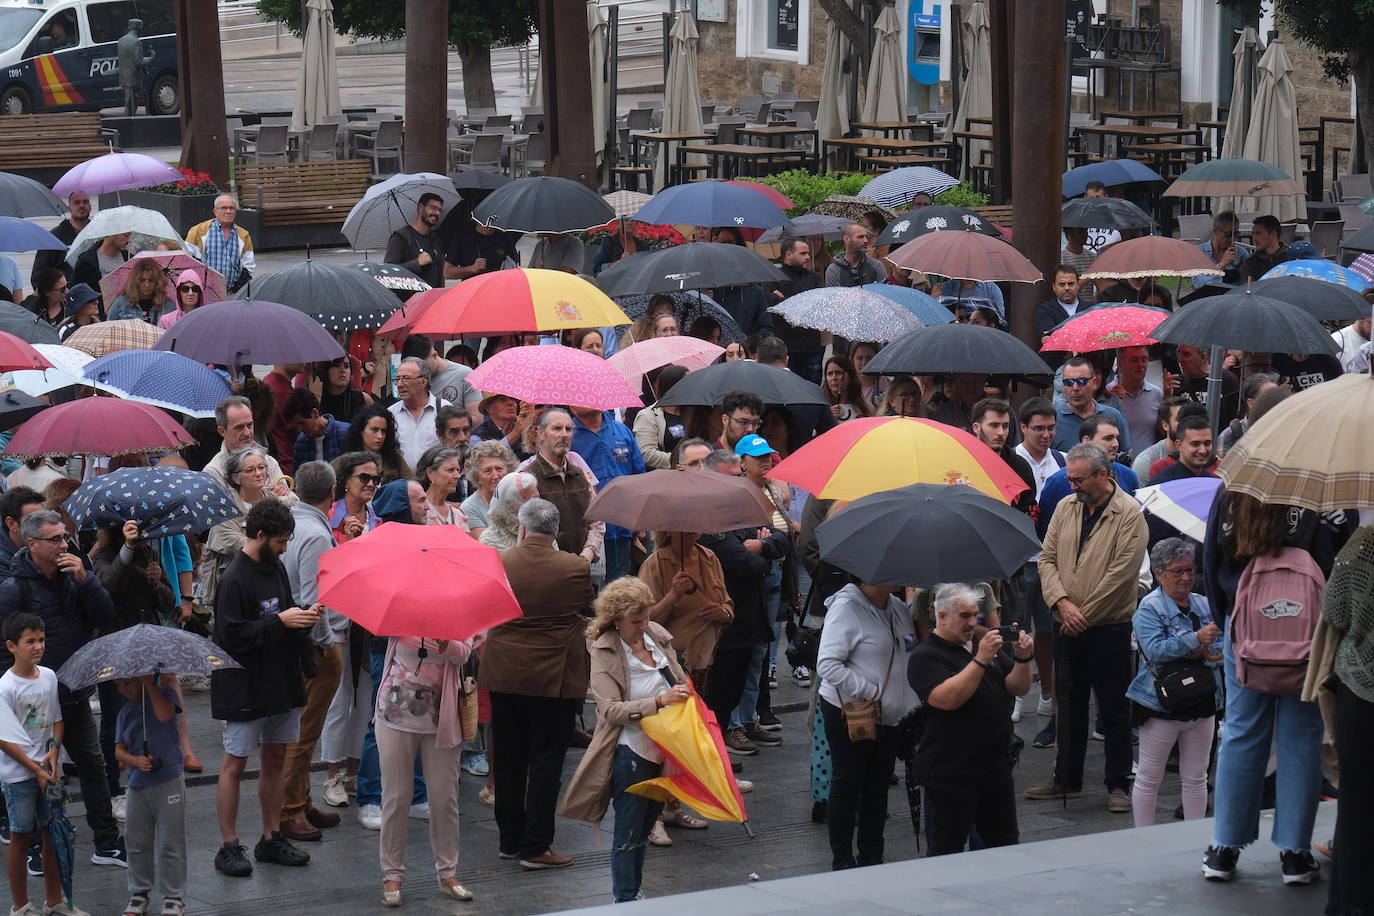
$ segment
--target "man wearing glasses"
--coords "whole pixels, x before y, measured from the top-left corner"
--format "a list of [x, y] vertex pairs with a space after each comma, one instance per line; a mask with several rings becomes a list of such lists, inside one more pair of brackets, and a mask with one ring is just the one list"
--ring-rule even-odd
[[239, 207], [237, 198], [229, 194], [223, 194], [215, 198], [213, 206], [213, 218], [193, 226], [188, 232], [185, 240], [192, 253], [225, 277], [228, 292], [235, 292], [249, 281], [255, 268], [254, 245], [247, 230], [236, 225], [235, 221]]
[[1075, 356], [1065, 361], [1062, 372], [1065, 404], [1058, 407], [1057, 426], [1053, 446], [1056, 450], [1067, 451], [1079, 441], [1078, 430], [1082, 421], [1090, 417], [1101, 415], [1110, 420], [1120, 432], [1119, 454], [1129, 456], [1131, 449], [1127, 424], [1119, 409], [1098, 402], [1095, 398], [1099, 384], [1097, 373], [1090, 361], [1083, 356]]
[[416, 357], [408, 357], [400, 361], [395, 380], [399, 400], [387, 409], [396, 417], [399, 446], [408, 465], [413, 468], [427, 449], [439, 442], [435, 424], [437, 411], [450, 403], [430, 393], [430, 369], [424, 360]]
[[764, 404], [759, 396], [751, 392], [740, 390], [734, 390], [727, 393], [722, 400], [722, 434], [718, 443], [723, 448], [733, 451], [740, 438], [756, 433], [761, 426]]
[[1195, 277], [1192, 284], [1194, 289], [1208, 284], [1220, 282], [1234, 283], [1238, 280], [1240, 267], [1246, 256], [1246, 252], [1236, 246], [1234, 241], [1239, 229], [1239, 219], [1233, 211], [1227, 210], [1216, 214], [1213, 221], [1213, 230], [1211, 238], [1197, 246], [1205, 254], [1225, 273], [1221, 277], [1206, 275]]

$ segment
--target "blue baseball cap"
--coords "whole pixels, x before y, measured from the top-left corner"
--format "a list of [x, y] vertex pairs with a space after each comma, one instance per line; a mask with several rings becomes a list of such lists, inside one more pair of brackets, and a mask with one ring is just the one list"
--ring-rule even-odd
[[735, 449], [737, 455], [744, 456], [760, 457], [771, 454], [778, 454], [763, 437], [755, 434], [742, 437], [737, 443]]
[[1287, 252], [1292, 259], [1316, 259], [1322, 257], [1321, 253], [1317, 249], [1310, 241], [1302, 240], [1298, 240], [1287, 244]]

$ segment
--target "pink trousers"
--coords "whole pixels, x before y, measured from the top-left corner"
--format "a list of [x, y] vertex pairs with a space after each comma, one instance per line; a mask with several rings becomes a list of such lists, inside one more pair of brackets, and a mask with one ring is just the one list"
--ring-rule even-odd
[[1179, 770], [1185, 819], [1198, 819], [1205, 816], [1207, 801], [1207, 771], [1214, 729], [1214, 716], [1186, 722], [1151, 717], [1139, 727], [1138, 764], [1132, 794], [1134, 825], [1138, 827], [1155, 824], [1157, 797], [1165, 772], [1167, 760], [1175, 743], [1179, 746]]

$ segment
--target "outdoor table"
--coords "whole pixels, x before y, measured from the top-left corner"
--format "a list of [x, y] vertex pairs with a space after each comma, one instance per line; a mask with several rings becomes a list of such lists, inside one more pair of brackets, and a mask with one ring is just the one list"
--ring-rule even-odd
[[[703, 132], [682, 132], [666, 133], [661, 131], [647, 132], [634, 131], [630, 135], [633, 153], [632, 158], [635, 166], [641, 166], [641, 146], [645, 144], [652, 145], [663, 144], [666, 162], [682, 161], [680, 157], [674, 161], [672, 144], [712, 139], [711, 135]], [[657, 149], [648, 157], [651, 161], [656, 159]]]
[[750, 146], [756, 137], [765, 141], [763, 145], [773, 148], [789, 149], [788, 139], [798, 136], [809, 138], [809, 150], [813, 158], [816, 153], [819, 135], [815, 128], [806, 128], [795, 126], [745, 126], [736, 128], [736, 134], [747, 141]]
[[859, 151], [875, 151], [879, 154], [896, 155], [908, 154], [923, 149], [928, 149], [931, 141], [921, 141], [882, 137], [849, 137], [822, 140], [822, 168], [825, 168], [825, 163], [832, 147], [844, 150], [847, 164]]
[[1181, 128], [1183, 119], [1181, 111], [1153, 110], [1130, 111], [1116, 110], [1099, 110], [1098, 115], [1098, 124], [1105, 124], [1108, 119], [1125, 120], [1137, 125], [1147, 126], [1154, 121], [1173, 121], [1176, 126]]
[[1200, 143], [1200, 130], [1196, 128], [1181, 128], [1152, 126], [1111, 124], [1100, 124], [1096, 125], [1080, 125], [1075, 128], [1080, 137], [1098, 136], [1098, 151], [1100, 156], [1106, 156], [1107, 137], [1113, 137], [1115, 147], [1119, 149], [1129, 142], [1139, 143], [1173, 141], [1181, 142], [1186, 137], [1193, 137]]
[[960, 145], [961, 159], [966, 164], [966, 168], [971, 170], [973, 165], [971, 151], [973, 141], [984, 141], [990, 144], [994, 141], [994, 134], [991, 130], [979, 131], [964, 130], [962, 131], [953, 131], [950, 136]]
[[952, 163], [952, 159], [947, 156], [910, 155], [872, 156], [860, 154], [857, 158], [868, 165], [881, 167], [886, 170], [910, 166], [925, 166], [938, 168]]
[[1125, 152], [1148, 156], [1155, 171], [1167, 179], [1175, 176], [1169, 174], [1168, 159], [1175, 157], [1181, 158], [1192, 157], [1192, 165], [1204, 161], [1210, 151], [1210, 147], [1200, 143], [1162, 142], [1158, 143], [1132, 144], [1120, 148]]
[[[684, 144], [677, 146], [677, 164], [682, 165], [686, 155], [693, 154], [707, 156], [712, 160], [711, 169], [713, 177], [737, 177], [746, 175], [751, 177], [762, 174], [759, 167], [761, 163], [781, 158], [790, 159], [795, 158], [798, 165], [804, 164], [808, 156], [807, 150], [780, 149], [772, 147], [737, 144], [718, 144], [698, 145]], [[720, 174], [724, 165], [724, 175]]]
[[1222, 146], [1226, 125], [1226, 121], [1197, 121], [1194, 126], [1200, 130], [1211, 130], [1213, 133], [1213, 158], [1222, 158]]
[[[231, 145], [236, 161], [246, 161], [247, 154], [243, 147], [244, 141], [257, 139], [261, 125], [237, 126], [231, 130]], [[300, 156], [302, 140], [310, 134], [313, 129], [300, 125], [287, 125], [288, 141], [288, 160], [293, 149]], [[267, 126], [281, 126], [268, 124]]]
[[[934, 140], [934, 131], [933, 124], [907, 121], [854, 121], [850, 123], [851, 130], [865, 130], [874, 131], [885, 137], [895, 137], [905, 132], [909, 134], [910, 139], [918, 139], [929, 141]], [[917, 138], [917, 131], [925, 135]]]

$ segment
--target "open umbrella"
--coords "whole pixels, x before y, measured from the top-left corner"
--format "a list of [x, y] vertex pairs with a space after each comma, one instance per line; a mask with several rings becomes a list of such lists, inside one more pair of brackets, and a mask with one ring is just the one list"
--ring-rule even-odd
[[494, 190], [511, 182], [511, 178], [501, 173], [461, 165], [448, 176], [459, 193], [465, 190], [482, 191]]
[[863, 373], [869, 375], [910, 375], [970, 373], [1020, 376], [1033, 380], [1044, 381], [1050, 371], [1040, 356], [1014, 336], [993, 328], [970, 324], [947, 324], [917, 329], [885, 346], [864, 368]]
[[88, 224], [77, 234], [68, 250], [66, 261], [74, 266], [81, 253], [104, 238], [112, 235], [135, 234], [170, 243], [180, 250], [183, 244], [180, 234], [161, 212], [128, 205], [101, 210], [95, 213]]
[[44, 250], [65, 250], [68, 246], [50, 232], [27, 220], [8, 216], [0, 216], [0, 251], [9, 252], [24, 252]]
[[826, 241], [832, 241], [840, 239], [844, 230], [850, 223], [849, 219], [813, 213], [807, 213], [791, 218], [792, 228], [777, 227], [763, 231], [756, 241], [761, 244], [774, 243], [786, 239], [797, 239], [818, 237]]
[[896, 302], [909, 312], [924, 326], [929, 326], [952, 323], [954, 319], [953, 313], [936, 299], [928, 294], [912, 288], [885, 283], [869, 283], [860, 288]]
[[602, 199], [610, 206], [616, 218], [634, 218], [639, 210], [652, 199], [651, 195], [633, 191], [619, 190], [604, 195]]
[[605, 360], [591, 353], [569, 347], [535, 345], [506, 348], [485, 361], [467, 377], [467, 381], [478, 390], [508, 395], [529, 403], [566, 405], [605, 410], [614, 408], [642, 405], [639, 391]]
[[605, 224], [615, 216], [614, 210], [596, 192], [579, 182], [559, 177], [539, 176], [518, 179], [493, 192], [474, 208], [472, 216], [475, 221], [486, 226], [520, 232], [563, 232], [582, 231]]
[[1353, 235], [1340, 242], [1343, 249], [1362, 252], [1374, 252], [1374, 223], [1359, 230]]
[[412, 296], [389, 317], [376, 332], [377, 336], [391, 339], [398, 344], [410, 333], [414, 324], [444, 293], [446, 289], [429, 289]]
[[889, 221], [897, 217], [896, 212], [869, 197], [839, 194], [832, 194], [811, 208], [811, 212], [822, 215], [840, 217], [852, 222], [858, 222], [867, 214], [877, 212], [884, 220]]
[[797, 205], [792, 200], [780, 191], [768, 185], [753, 181], [740, 179], [730, 179], [726, 183], [751, 190], [762, 195], [775, 205], [784, 211], [795, 207]]
[[1151, 336], [1162, 342], [1200, 347], [1221, 347], [1246, 351], [1317, 354], [1336, 354], [1340, 349], [1319, 322], [1299, 306], [1246, 291], [1236, 291], [1196, 301], [1170, 316], [1155, 329]]
[[118, 350], [150, 349], [157, 343], [163, 334], [161, 329], [140, 319], [97, 322], [79, 328], [68, 336], [65, 343], [67, 347], [85, 352], [94, 357], [99, 357]]
[[0, 332], [0, 372], [27, 369], [40, 370], [53, 368], [53, 363], [32, 345], [17, 336], [4, 332]]
[[140, 153], [112, 152], [82, 162], [69, 170], [52, 186], [54, 193], [64, 198], [78, 189], [92, 195], [153, 186], [181, 180], [183, 176], [175, 169], [163, 161]]
[[769, 228], [790, 226], [790, 221], [779, 207], [762, 195], [750, 189], [724, 181], [702, 181], [673, 186], [660, 191], [635, 216], [638, 221], [656, 224]]
[[[1245, 158], [1264, 162], [1273, 166], [1284, 175], [1302, 176], [1303, 163], [1299, 142], [1298, 108], [1295, 89], [1291, 76], [1293, 69], [1283, 41], [1275, 39], [1268, 45], [1258, 65], [1259, 79], [1252, 106], [1242, 154]], [[1286, 194], [1268, 193], [1261, 198], [1236, 200], [1234, 210], [1272, 214], [1282, 222], [1306, 217], [1305, 193], [1300, 182], [1295, 182], [1299, 191]]]
[[[786, 276], [773, 264], [745, 247], [719, 243], [691, 242], [655, 251], [637, 253], [607, 268], [596, 279], [597, 286], [611, 297], [754, 284], [786, 282]], [[768, 206], [773, 206], [758, 195], [752, 195]], [[753, 194], [747, 190], [735, 188], [739, 194]]]
[[932, 420], [897, 417], [854, 418], [820, 435], [772, 468], [768, 476], [793, 484], [821, 499], [853, 500], [884, 490], [891, 490], [917, 483], [946, 484], [967, 484], [980, 492], [1009, 503], [1027, 488], [1025, 482], [991, 449], [971, 434]]
[[[959, 79], [965, 74], [957, 108], [951, 127], [951, 131], [969, 131], [975, 127], [970, 122], [974, 119], [988, 120], [993, 117], [991, 30], [987, 4], [984, 0], [976, 0], [968, 9], [961, 24], [960, 45], [964, 60], [951, 62], [952, 78]], [[961, 177], [968, 181], [973, 178], [972, 165], [981, 162], [981, 151], [991, 145], [981, 140], [972, 140], [967, 146], [968, 155], [961, 165]]]
[[1155, 515], [1184, 535], [1200, 542], [1205, 539], [1207, 520], [1217, 490], [1223, 484], [1219, 478], [1208, 476], [1174, 479], [1163, 484], [1140, 488], [1134, 494], [1143, 509]]
[[398, 174], [368, 188], [361, 200], [353, 206], [345, 219], [342, 231], [354, 249], [385, 249], [392, 233], [416, 218], [419, 198], [428, 192], [437, 195], [442, 199], [445, 212], [462, 200], [452, 180], [436, 173], [421, 172], [412, 174]]
[[140, 623], [87, 642], [68, 659], [57, 672], [60, 681], [70, 689], [76, 690], [116, 680], [173, 673], [207, 675], [219, 670], [244, 667], [211, 640], [179, 628]]
[[873, 242], [874, 246], [893, 245], [902, 245], [921, 235], [940, 230], [966, 229], [999, 239], [1004, 238], [1001, 230], [976, 212], [962, 207], [939, 205], [935, 205], [899, 214], [888, 224]]
[[[350, 618], [376, 636], [462, 640], [523, 615], [506, 577], [499, 552], [476, 541], [458, 526], [428, 526], [386, 522], [364, 537], [355, 539], [325, 553], [320, 560], [318, 601]], [[416, 582], [427, 583], [424, 589], [415, 589]]]
[[1104, 305], [1080, 311], [1057, 326], [1041, 346], [1041, 351], [1059, 351], [1079, 353], [1138, 346], [1148, 346], [1157, 342], [1150, 334], [1171, 313], [1145, 306], [1124, 305]]
[[281, 304], [256, 300], [235, 300], [200, 307], [194, 310], [164, 333], [155, 345], [155, 349], [173, 351], [201, 362], [235, 367], [258, 364], [265, 365], [330, 361], [344, 355], [343, 347], [314, 320], [302, 312]]
[[90, 397], [50, 407], [31, 419], [16, 432], [2, 454], [20, 459], [41, 458], [58, 455], [85, 455], [112, 456], [125, 454], [174, 451], [194, 442], [194, 438], [159, 409], [139, 402], [106, 397]]
[[34, 347], [54, 368], [39, 370], [21, 370], [10, 372], [5, 376], [11, 384], [22, 392], [35, 397], [68, 387], [83, 384], [82, 370], [94, 357], [88, 353], [55, 343], [34, 343]]
[[22, 219], [36, 217], [63, 216], [67, 211], [66, 204], [45, 185], [29, 177], [8, 172], [0, 172], [0, 215]]
[[1299, 307], [1316, 319], [1325, 321], [1354, 320], [1370, 316], [1371, 304], [1358, 292], [1346, 286], [1300, 275], [1294, 274], [1263, 279], [1250, 285], [1250, 290], [1257, 295], [1286, 302]]
[[650, 303], [656, 295], [665, 295], [672, 299], [675, 308], [674, 313], [679, 327], [684, 334], [690, 335], [699, 319], [706, 318], [715, 321], [721, 329], [721, 344], [727, 344], [734, 341], [743, 341], [748, 337], [730, 314], [711, 297], [698, 291], [690, 291], [620, 296], [614, 300], [630, 319], [636, 320], [646, 314]]
[[484, 273], [445, 290], [412, 326], [413, 332], [439, 337], [472, 336], [524, 331], [559, 331], [576, 328], [616, 326], [630, 323], [630, 319], [599, 289], [586, 280], [562, 271], [525, 268]]
[[696, 533], [715, 533], [770, 525], [774, 509], [757, 486], [744, 478], [670, 470], [652, 470], [647, 473], [614, 477], [591, 500], [585, 512], [586, 518], [618, 525], [633, 531], [662, 531]]
[[935, 231], [919, 236], [889, 254], [886, 259], [897, 267], [919, 270], [954, 279], [1035, 283], [1042, 280], [1039, 270], [1008, 242], [970, 230]]
[[354, 270], [374, 280], [385, 289], [395, 292], [421, 292], [430, 290], [432, 287], [418, 276], [400, 265], [380, 262], [366, 261], [349, 265], [345, 269]]
[[302, 262], [253, 278], [235, 297], [240, 300], [257, 299], [279, 303], [299, 310], [329, 330], [340, 331], [379, 327], [395, 311], [396, 299], [387, 289], [358, 271], [307, 258]]
[[1078, 166], [1065, 172], [1063, 176], [1063, 197], [1076, 197], [1084, 193], [1089, 182], [1100, 181], [1107, 187], [1142, 182], [1163, 183], [1165, 179], [1147, 165], [1134, 159], [1112, 159]]
[[302, 50], [291, 123], [312, 126], [322, 123], [324, 117], [341, 114], [341, 109], [335, 48], [335, 27], [331, 0], [305, 0], [306, 27], [302, 42]]
[[640, 724], [648, 738], [658, 745], [664, 756], [663, 766], [659, 776], [630, 785], [627, 791], [661, 801], [677, 799], [705, 817], [719, 821], [747, 824], [747, 814], [714, 713], [706, 705], [695, 690], [687, 700], [666, 706], [654, 715], [644, 717]]
[[1350, 265], [1350, 271], [1359, 277], [1368, 281], [1374, 284], [1374, 255], [1368, 254], [1359, 254]]
[[1153, 227], [1155, 223], [1148, 213], [1135, 204], [1127, 200], [1108, 197], [1079, 198], [1066, 202], [1062, 207], [1061, 226], [1067, 227], [1132, 229]]
[[[155, 538], [181, 534], [202, 534], [218, 523], [242, 515], [242, 510], [222, 484], [209, 473], [160, 466], [123, 468], [89, 479], [68, 497], [63, 505], [80, 529], [97, 529], [136, 520], [144, 537]], [[163, 668], [168, 671], [187, 673], [177, 668]]]
[[701, 369], [714, 363], [724, 352], [723, 348], [708, 341], [685, 335], [651, 338], [621, 349], [605, 360], [633, 385], [640, 385], [644, 375], [654, 369], [673, 364], [679, 365], [689, 370]]
[[1315, 279], [1347, 288], [1357, 293], [1363, 292], [1370, 287], [1371, 282], [1355, 271], [1325, 259], [1295, 259], [1279, 263], [1264, 274], [1261, 280], [1292, 276]]
[[768, 405], [813, 405], [828, 406], [829, 402], [817, 385], [788, 370], [749, 361], [741, 360], [713, 365], [693, 372], [677, 383], [657, 404], [664, 407], [685, 406], [718, 406], [729, 391], [743, 390], [755, 393]]
[[[682, 10], [674, 17], [668, 38], [667, 68], [664, 74], [662, 130], [666, 133], [687, 133], [700, 134], [703, 130], [698, 72], [698, 48], [699, 36], [694, 13]], [[666, 146], [659, 151], [655, 167], [654, 182], [657, 187], [664, 188], [668, 186], [668, 169], [673, 163], [666, 162]], [[687, 220], [651, 220], [662, 223], [680, 223], [693, 222]], [[698, 225], [727, 225], [727, 223], [696, 223]]]
[[214, 417], [217, 404], [233, 393], [224, 377], [204, 364], [177, 353], [160, 350], [118, 350], [107, 354], [87, 364], [81, 372], [90, 386], [132, 400], [202, 418]]
[[48, 403], [28, 394], [21, 390], [0, 391], [0, 431], [12, 429], [48, 407]]
[[866, 583], [928, 587], [944, 582], [993, 581], [1008, 578], [1041, 548], [1031, 517], [1004, 502], [968, 486], [919, 483], [862, 497], [821, 524], [816, 531], [822, 560], [857, 576]]
[[904, 121], [906, 113], [906, 77], [901, 46], [901, 22], [894, 5], [886, 5], [873, 24], [874, 37], [868, 65], [868, 76], [862, 109], [863, 120], [875, 122]]
[[846, 288], [831, 287], [808, 290], [793, 295], [767, 310], [782, 317], [792, 326], [826, 331], [852, 340], [887, 342], [924, 325], [893, 300], [861, 288]]
[[1162, 236], [1151, 235], [1118, 242], [1102, 252], [1082, 275], [1083, 279], [1158, 277], [1162, 276], [1189, 277], [1203, 275], [1221, 276], [1222, 272], [1209, 257], [1193, 244]]
[[35, 314], [13, 302], [0, 301], [0, 331], [11, 334], [30, 343], [58, 344], [60, 339], [55, 328], [45, 322], [40, 321]]
[[196, 273], [202, 288], [202, 305], [224, 300], [227, 296], [226, 279], [217, 271], [183, 251], [166, 251], [148, 250], [138, 252], [120, 266], [103, 277], [100, 282], [100, 291], [107, 303], [113, 303], [114, 299], [124, 292], [130, 276], [135, 269], [150, 261], [156, 264], [166, 275], [166, 286], [168, 299], [175, 303], [175, 280], [184, 270], [191, 270]]
[[1164, 196], [1179, 197], [1217, 197], [1290, 195], [1304, 193], [1303, 185], [1281, 169], [1268, 163], [1238, 158], [1209, 160], [1190, 167], [1184, 172], [1163, 192]]
[[959, 183], [957, 179], [935, 168], [927, 166], [910, 166], [891, 170], [872, 179], [862, 188], [862, 194], [888, 206], [898, 207], [908, 205], [917, 194], [924, 193], [934, 197]]

